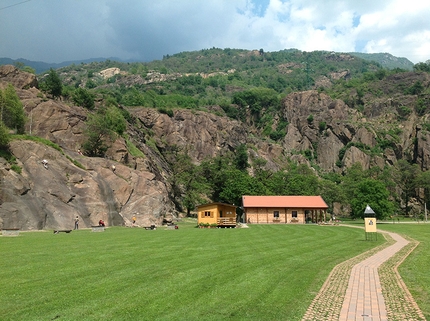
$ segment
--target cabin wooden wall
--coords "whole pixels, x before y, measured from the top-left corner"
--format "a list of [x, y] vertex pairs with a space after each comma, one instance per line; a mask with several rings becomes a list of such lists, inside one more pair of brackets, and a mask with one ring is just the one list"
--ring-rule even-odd
[[[272, 208], [246, 208], [246, 219], [247, 223], [262, 224], [278, 224], [301, 223], [305, 223], [305, 210], [302, 208], [280, 208], [274, 207]], [[274, 211], [279, 211], [279, 218], [274, 218]], [[297, 218], [292, 218], [292, 211], [297, 211]]]

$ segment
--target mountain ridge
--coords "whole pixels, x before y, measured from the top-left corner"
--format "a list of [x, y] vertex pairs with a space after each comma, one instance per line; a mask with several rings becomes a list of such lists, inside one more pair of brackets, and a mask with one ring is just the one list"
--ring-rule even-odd
[[[12, 140], [10, 150], [17, 163], [0, 156], [0, 218], [3, 225], [19, 225], [25, 229], [45, 229], [68, 226], [78, 214], [86, 227], [102, 218], [112, 225], [127, 225], [134, 214], [142, 224], [179, 218], [197, 202], [219, 201], [240, 204], [240, 195], [267, 194], [322, 194], [334, 215], [347, 215], [354, 204], [340, 196], [345, 190], [352, 200], [360, 182], [386, 181], [391, 201], [399, 211], [419, 213], [425, 200], [425, 186], [419, 185], [424, 192], [412, 194], [406, 202], [402, 193], [407, 189], [394, 177], [403, 160], [417, 166], [423, 176], [430, 167], [429, 74], [421, 71], [386, 71], [373, 63], [365, 63], [347, 54], [286, 52], [284, 57], [258, 51], [213, 50], [170, 56], [152, 64], [103, 62], [57, 69], [64, 85], [62, 96], [54, 99], [46, 89], [44, 74], [37, 77], [11, 66], [0, 66], [0, 89], [13, 84], [28, 118], [25, 131], [57, 144], [64, 154], [26, 137]], [[110, 108], [127, 121], [125, 134], [112, 141], [102, 158], [79, 154], [86, 141], [88, 121]], [[93, 94], [94, 107], [86, 108], [75, 101], [77, 92]], [[39, 162], [46, 158], [49, 163], [51, 179], [47, 180]], [[274, 76], [283, 87], [261, 87], [270, 81], [269, 76]], [[301, 77], [306, 90], [293, 90], [297, 77]], [[362, 177], [347, 181], [359, 165]], [[231, 63], [226, 57], [241, 62], [225, 72]], [[107, 79], [100, 72], [110, 68], [114, 69]], [[201, 64], [190, 67], [185, 64], [198, 58]], [[320, 74], [312, 75], [309, 66], [314, 66]], [[15, 172], [14, 167], [22, 168], [22, 173]], [[386, 171], [394, 171], [388, 180]]]
[[[40, 61], [34, 61], [23, 58], [14, 59], [6, 57], [0, 57], [0, 65], [14, 65], [17, 63], [21, 63], [32, 68], [39, 74], [47, 71], [51, 68], [56, 69], [69, 66], [73, 64], [82, 64], [80, 63], [88, 64], [92, 62], [101, 62], [107, 60], [122, 62], [139, 62], [135, 59], [131, 60], [126, 60], [116, 57], [107, 57], [109, 58], [101, 57], [65, 61], [58, 63], [52, 63]], [[412, 70], [414, 64], [406, 58], [402, 57], [396, 57], [388, 53], [371, 53], [349, 52], [350, 54], [369, 61], [374, 61], [380, 63], [381, 66], [389, 69], [400, 68], [408, 70]]]

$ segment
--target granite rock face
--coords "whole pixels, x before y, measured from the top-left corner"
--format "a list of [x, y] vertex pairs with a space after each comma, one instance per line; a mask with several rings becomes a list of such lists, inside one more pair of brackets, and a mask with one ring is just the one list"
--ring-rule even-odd
[[[52, 141], [59, 146], [59, 150], [31, 140], [12, 140], [9, 150], [16, 159], [15, 165], [0, 157], [0, 227], [30, 229], [71, 229], [76, 215], [80, 218], [81, 227], [90, 227], [102, 219], [110, 225], [130, 225], [132, 216], [136, 215], [138, 225], [160, 224], [166, 217], [170, 219], [179, 216], [170, 197], [169, 177], [171, 170], [162, 155], [164, 151], [174, 146], [187, 150], [193, 162], [198, 165], [204, 159], [235, 151], [239, 145], [246, 144], [250, 160], [260, 158], [266, 160], [266, 169], [279, 170], [290, 160], [300, 164], [315, 165], [325, 172], [341, 172], [358, 162], [363, 168], [393, 166], [401, 158], [413, 159], [424, 170], [430, 169], [430, 132], [422, 125], [424, 121], [413, 112], [408, 115], [399, 114], [405, 105], [412, 106], [417, 98], [411, 95], [378, 100], [367, 104], [363, 111], [350, 107], [344, 101], [333, 99], [324, 93], [313, 90], [292, 93], [283, 98], [281, 113], [288, 123], [285, 129], [286, 135], [276, 142], [260, 135], [262, 130], [255, 127], [250, 117], [244, 122], [221, 116], [223, 111], [219, 106], [207, 106], [215, 113], [185, 109], [174, 110], [171, 115], [159, 112], [154, 108], [135, 107], [128, 109], [133, 119], [127, 126], [127, 136], [144, 156], [134, 157], [130, 151], [128, 141], [119, 137], [108, 150], [105, 158], [87, 157], [78, 153], [85, 139], [84, 132], [88, 111], [67, 101], [49, 99], [39, 90], [36, 77], [10, 66], [0, 66], [0, 88], [5, 88], [11, 82], [21, 100], [27, 116], [26, 133]], [[410, 74], [404, 79], [387, 78], [386, 82], [407, 81], [412, 85], [414, 80]], [[385, 149], [376, 153], [370, 151], [378, 147], [381, 141], [389, 143]], [[421, 75], [423, 84], [429, 82], [428, 76]], [[48, 162], [48, 169], [44, 168], [41, 162], [45, 158]], [[21, 169], [21, 173], [16, 172], [16, 165]], [[274, 128], [279, 120], [273, 119]]]
[[[0, 213], [0, 219], [3, 227], [27, 229], [72, 229], [75, 216], [80, 217], [80, 227], [87, 227], [96, 225], [101, 218], [110, 226], [129, 225], [132, 216], [136, 215], [138, 225], [160, 224], [166, 215], [175, 215], [172, 206], [169, 201], [167, 188], [165, 184], [155, 179], [155, 175], [146, 171], [136, 170], [120, 163], [101, 158], [90, 158], [71, 151], [61, 152], [46, 145], [31, 141], [15, 141], [11, 143], [10, 150], [17, 159], [17, 165], [22, 168], [21, 174], [16, 174], [4, 160], [0, 165], [0, 182], [1, 186], [0, 197], [1, 202]], [[46, 168], [42, 165], [42, 160], [48, 160]], [[76, 166], [71, 160], [79, 163], [83, 168]], [[115, 164], [115, 171], [112, 170], [111, 164]]]
[[37, 87], [38, 83], [37, 79], [35, 75], [30, 73], [21, 71], [15, 67], [11, 65], [4, 65], [0, 67], [0, 88], [4, 87], [8, 83], [12, 84], [15, 88], [22, 89], [26, 88]]
[[[398, 160], [402, 158], [414, 159], [424, 169], [428, 169], [430, 165], [430, 158], [429, 133], [420, 126], [421, 119], [413, 112], [399, 121], [401, 117], [395, 108], [386, 107], [403, 103], [413, 106], [414, 97], [402, 97], [388, 100], [379, 102], [379, 106], [370, 103], [362, 113], [350, 107], [340, 100], [334, 100], [327, 95], [316, 91], [307, 91], [289, 94], [283, 101], [284, 116], [288, 121], [287, 133], [282, 143], [285, 154], [294, 155], [301, 153], [307, 153], [312, 155], [317, 165], [327, 171], [340, 171], [351, 166], [355, 163], [360, 163], [365, 170], [373, 166], [377, 166], [382, 168], [386, 165], [391, 166]], [[379, 156], [369, 151], [377, 146], [378, 141], [385, 141], [390, 142], [391, 147], [385, 149]], [[397, 138], [389, 135], [390, 131], [399, 133]]]
[[[110, 225], [129, 225], [134, 214], [137, 218], [137, 225], [161, 224], [165, 216], [178, 216], [168, 196], [168, 185], [148, 169], [155, 166], [147, 160], [129, 157], [124, 139], [118, 139], [108, 152], [109, 158], [92, 158], [81, 155], [78, 151], [84, 140], [83, 131], [87, 114], [87, 110], [62, 101], [47, 99], [37, 88], [37, 84], [30, 81], [34, 75], [20, 72], [14, 66], [0, 66], [0, 85], [4, 87], [9, 83], [13, 84], [22, 102], [28, 118], [26, 132], [49, 140], [58, 145], [61, 150], [30, 140], [13, 140], [10, 145], [10, 152], [16, 159], [16, 165], [22, 169], [20, 174], [13, 170], [11, 164], [0, 158], [0, 227], [19, 228], [26, 230], [39, 229], [68, 229], [73, 228], [74, 217], [79, 216], [81, 228], [97, 224], [101, 218]], [[48, 161], [47, 170], [41, 163], [44, 159]], [[111, 171], [114, 164], [116, 171]]]

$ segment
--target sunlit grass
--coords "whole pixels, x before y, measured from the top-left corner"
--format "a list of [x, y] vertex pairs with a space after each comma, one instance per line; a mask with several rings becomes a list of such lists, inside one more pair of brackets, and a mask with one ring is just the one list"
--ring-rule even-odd
[[166, 230], [162, 228], [152, 231], [136, 228], [110, 228], [102, 233], [93, 233], [89, 230], [74, 231], [69, 234], [54, 234], [50, 232], [34, 232], [22, 233], [17, 237], [0, 237], [0, 276], [2, 287], [0, 294], [0, 315], [3, 320], [144, 320], [300, 320], [311, 301], [322, 285], [332, 268], [337, 264], [383, 242], [382, 236], [377, 242], [366, 241], [362, 230], [336, 226], [296, 225], [253, 225], [249, 228], [237, 229], [196, 229], [194, 223], [181, 223], [178, 230]]
[[406, 224], [398, 224], [395, 220], [395, 223], [378, 224], [378, 229], [381, 229], [406, 235], [420, 242], [418, 246], [399, 267], [399, 272], [412, 295], [425, 315], [426, 319], [430, 320], [430, 275], [429, 271], [430, 263], [430, 242], [429, 238], [430, 232], [430, 223], [423, 223], [425, 222]]

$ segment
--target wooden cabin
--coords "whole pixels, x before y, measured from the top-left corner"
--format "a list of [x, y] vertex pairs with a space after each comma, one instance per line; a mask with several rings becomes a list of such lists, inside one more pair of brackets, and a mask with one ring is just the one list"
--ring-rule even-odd
[[245, 218], [245, 222], [249, 223], [260, 224], [279, 223], [284, 224], [314, 222], [312, 223], [325, 222], [326, 220], [326, 211], [328, 207], [327, 205], [321, 196], [243, 196], [242, 199]]
[[213, 226], [216, 224], [219, 227], [236, 227], [236, 206], [228, 204], [220, 203], [211, 203], [198, 206], [198, 222], [199, 226], [202, 223], [206, 224], [208, 223]]

